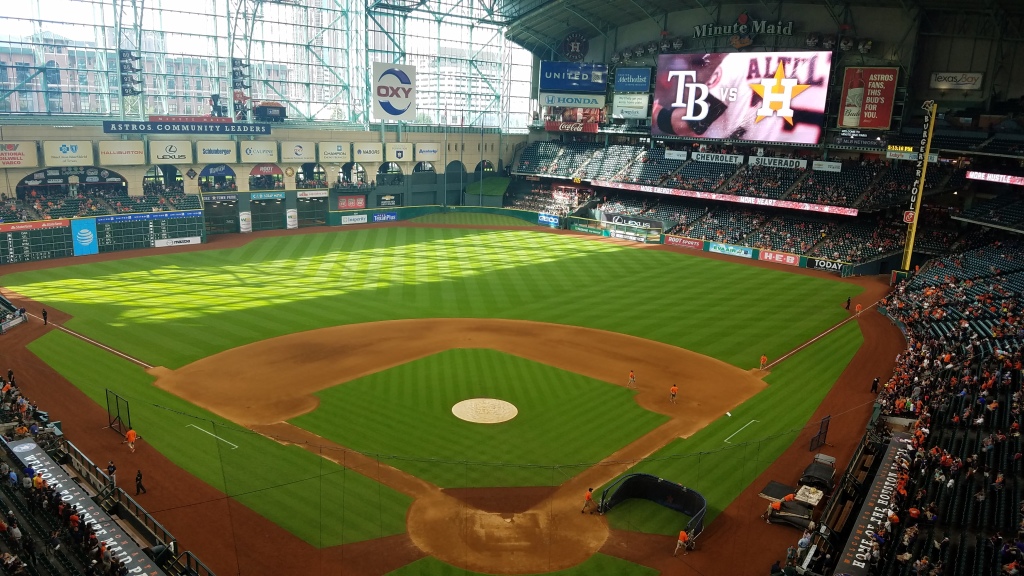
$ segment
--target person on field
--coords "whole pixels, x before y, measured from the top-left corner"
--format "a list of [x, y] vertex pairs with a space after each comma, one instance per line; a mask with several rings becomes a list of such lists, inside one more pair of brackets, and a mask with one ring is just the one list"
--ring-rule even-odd
[[688, 534], [685, 529], [680, 531], [676, 546], [672, 556], [676, 556], [681, 547], [684, 551], [684, 556], [688, 554], [688, 552], [691, 548], [691, 540]]
[[760, 358], [760, 370], [764, 370], [766, 367], [768, 362], [768, 358], [764, 353]]
[[116, 467], [112, 460], [109, 460], [107, 468], [108, 476], [112, 485], [116, 485]]
[[848, 297], [845, 305], [845, 309], [848, 310], [850, 309], [851, 303], [851, 297]]
[[46, 309], [42, 309], [42, 317], [44, 321], [44, 325], [48, 324], [48, 314]]
[[871, 389], [871, 393], [878, 393], [879, 385], [879, 377], [875, 377], [872, 382]]
[[856, 303], [855, 311], [856, 315], [860, 315], [863, 309], [862, 304], [858, 303], [857, 305]]
[[629, 373], [629, 378], [627, 384], [628, 387], [632, 388], [636, 388], [635, 372], [631, 369]]
[[[585, 498], [583, 507], [581, 511], [581, 514], [585, 512], [590, 509], [594, 505], [593, 500], [593, 488], [589, 488], [585, 494]], [[593, 513], [593, 510], [590, 511]]]
[[130, 450], [133, 454], [135, 451], [135, 443], [138, 437], [137, 433], [136, 433], [132, 427], [127, 432], [124, 440], [121, 444], [127, 443]]
[[143, 484], [143, 475], [140, 468], [136, 476], [135, 480], [136, 490], [136, 496], [141, 493], [146, 495], [147, 491]]
[[675, 384], [673, 384], [670, 389], [670, 396], [669, 398], [671, 403], [675, 404], [678, 391], [678, 386]]

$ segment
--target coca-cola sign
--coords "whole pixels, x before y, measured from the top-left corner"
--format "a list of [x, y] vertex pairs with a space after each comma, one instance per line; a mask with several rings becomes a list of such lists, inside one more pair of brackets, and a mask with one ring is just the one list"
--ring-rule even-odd
[[598, 131], [598, 123], [576, 122], [568, 122], [548, 121], [544, 124], [547, 131], [564, 132], [597, 133]]

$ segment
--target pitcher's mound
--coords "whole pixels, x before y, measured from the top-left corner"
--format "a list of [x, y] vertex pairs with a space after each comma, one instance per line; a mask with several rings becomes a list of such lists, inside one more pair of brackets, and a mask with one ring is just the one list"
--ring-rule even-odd
[[514, 418], [518, 413], [516, 406], [504, 400], [489, 398], [474, 398], [461, 401], [452, 407], [452, 413], [457, 417], [468, 422], [489, 424], [505, 422]]

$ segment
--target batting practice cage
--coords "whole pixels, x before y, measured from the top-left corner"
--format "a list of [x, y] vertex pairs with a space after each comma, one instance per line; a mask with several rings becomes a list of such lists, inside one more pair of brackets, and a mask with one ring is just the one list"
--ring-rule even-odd
[[704, 527], [703, 523], [707, 508], [706, 500], [701, 494], [682, 485], [653, 475], [638, 473], [624, 476], [618, 479], [602, 492], [599, 507], [599, 512], [604, 513], [625, 501], [631, 499], [641, 499], [650, 501], [688, 516], [689, 520], [685, 527], [686, 532], [695, 540], [702, 532]]

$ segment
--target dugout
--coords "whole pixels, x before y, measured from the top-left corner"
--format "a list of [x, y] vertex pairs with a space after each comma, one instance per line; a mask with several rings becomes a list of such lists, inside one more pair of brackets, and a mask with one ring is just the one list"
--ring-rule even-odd
[[279, 198], [261, 198], [259, 193], [253, 193], [250, 205], [253, 231], [285, 229], [287, 224], [286, 215], [285, 195], [282, 191]]
[[215, 234], [236, 233], [240, 232], [238, 200], [236, 194], [204, 194], [204, 215], [207, 234]]

